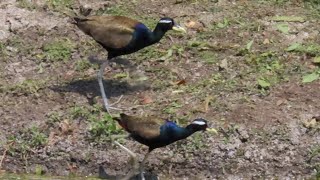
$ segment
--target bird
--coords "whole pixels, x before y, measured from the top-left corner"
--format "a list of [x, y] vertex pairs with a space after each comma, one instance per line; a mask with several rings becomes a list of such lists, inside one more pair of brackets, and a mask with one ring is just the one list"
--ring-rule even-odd
[[[167, 31], [173, 30], [186, 33], [186, 30], [174, 21], [172, 18], [166, 17], [161, 18], [158, 22], [156, 26], [152, 32], [146, 25], [141, 22], [131, 18], [123, 16], [101, 15], [102, 16], [73, 17], [73, 23], [81, 30], [86, 34], [90, 36], [106, 50], [108, 51], [108, 55], [107, 60], [100, 67], [100, 69], [97, 75], [101, 93], [106, 110], [110, 114], [109, 109], [114, 109], [119, 110], [119, 108], [112, 107], [113, 104], [110, 105], [106, 96], [103, 83], [103, 72], [108, 63], [107, 61], [119, 56], [133, 53], [139, 50], [156, 43], [160, 41]], [[115, 104], [121, 99], [116, 102]]]
[[[146, 161], [150, 154], [154, 149], [166, 146], [175, 142], [186, 138], [198, 131], [204, 131], [208, 130], [212, 131], [214, 128], [208, 128], [207, 120], [201, 118], [197, 118], [193, 120], [190, 124], [185, 127], [182, 127], [178, 125], [173, 121], [153, 116], [144, 117], [132, 116], [121, 113], [119, 117], [113, 117], [123, 129], [130, 134], [126, 137], [131, 137], [136, 141], [147, 146], [148, 146], [148, 151], [144, 157], [141, 163], [139, 168], [140, 174], [143, 180], [143, 173], [144, 165]], [[131, 151], [130, 153], [132, 159], [136, 158], [135, 154]], [[131, 150], [126, 149], [127, 153]]]

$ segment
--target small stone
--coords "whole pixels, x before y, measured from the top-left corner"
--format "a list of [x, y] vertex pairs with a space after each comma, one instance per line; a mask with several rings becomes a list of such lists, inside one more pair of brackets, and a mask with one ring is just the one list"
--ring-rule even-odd
[[239, 138], [241, 141], [243, 143], [248, 141], [249, 137], [247, 130], [243, 127], [240, 127], [236, 129], [236, 132], [239, 134]]
[[219, 65], [220, 70], [223, 70], [228, 68], [228, 63], [227, 59], [223, 59]]
[[312, 128], [316, 127], [317, 122], [316, 118], [312, 118], [311, 120], [307, 120], [303, 122], [303, 125], [307, 128]]
[[245, 159], [250, 160], [252, 155], [251, 155], [250, 151], [246, 151], [244, 154]]
[[263, 42], [263, 44], [270, 44], [270, 40], [266, 38]]

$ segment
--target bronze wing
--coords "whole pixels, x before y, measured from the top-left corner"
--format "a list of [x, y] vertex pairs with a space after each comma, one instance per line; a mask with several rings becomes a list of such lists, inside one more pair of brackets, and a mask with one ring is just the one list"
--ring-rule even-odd
[[156, 137], [160, 135], [160, 128], [165, 122], [166, 121], [158, 117], [153, 116], [143, 117], [130, 116], [123, 114], [121, 114], [121, 119], [125, 122], [127, 126], [127, 130], [131, 133], [137, 134], [138, 135], [142, 137], [147, 139], [151, 139]]
[[82, 31], [91, 36], [98, 42], [109, 48], [115, 48], [115, 49], [124, 47], [129, 44], [132, 39], [133, 34], [135, 26], [140, 22], [123, 16], [89, 16], [91, 17], [79, 18], [75, 18], [76, 24]]

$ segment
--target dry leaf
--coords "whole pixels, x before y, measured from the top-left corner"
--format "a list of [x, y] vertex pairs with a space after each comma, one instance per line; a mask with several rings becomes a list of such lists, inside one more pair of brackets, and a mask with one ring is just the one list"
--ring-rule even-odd
[[55, 144], [57, 140], [56, 135], [57, 134], [53, 131], [51, 131], [48, 138], [48, 145], [50, 146]]
[[278, 106], [283, 105], [281, 104], [285, 103], [286, 100], [282, 99], [281, 99], [277, 101], [276, 104]]
[[190, 29], [193, 29], [199, 31], [199, 30], [203, 30], [203, 24], [199, 22], [190, 20], [191, 21], [189, 21], [186, 23], [185, 24], [186, 27]]
[[72, 132], [72, 128], [73, 129], [70, 124], [68, 119], [66, 119], [60, 123], [59, 126], [62, 133], [63, 134], [69, 134], [67, 133]]
[[196, 24], [196, 22], [194, 21], [189, 21], [185, 24], [187, 28], [193, 28]]
[[209, 107], [209, 103], [215, 98], [211, 96], [207, 96], [205, 99], [204, 104], [204, 111], [205, 113], [208, 112]]
[[146, 95], [142, 97], [141, 103], [144, 104], [149, 104], [153, 102], [152, 98], [150, 96]]
[[180, 80], [174, 83], [174, 84], [179, 85], [185, 85], [186, 84], [186, 80], [185, 79], [181, 79], [183, 80]]

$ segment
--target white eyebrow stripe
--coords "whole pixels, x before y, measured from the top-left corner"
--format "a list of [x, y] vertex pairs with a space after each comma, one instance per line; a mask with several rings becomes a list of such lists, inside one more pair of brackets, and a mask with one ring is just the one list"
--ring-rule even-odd
[[192, 124], [203, 125], [207, 124], [206, 123], [202, 121], [193, 121]]
[[159, 23], [172, 23], [172, 21], [170, 20], [160, 20]]

